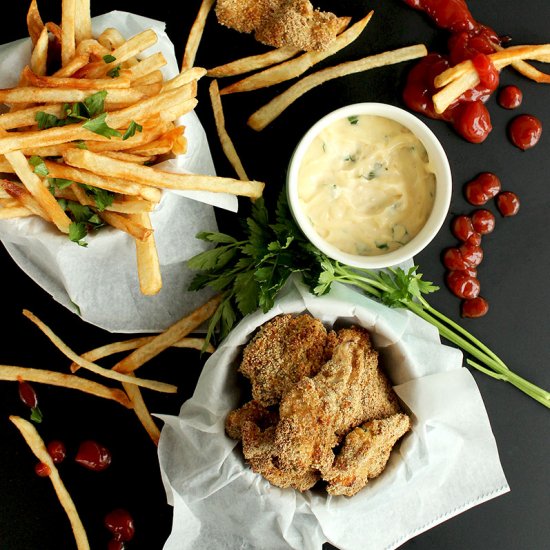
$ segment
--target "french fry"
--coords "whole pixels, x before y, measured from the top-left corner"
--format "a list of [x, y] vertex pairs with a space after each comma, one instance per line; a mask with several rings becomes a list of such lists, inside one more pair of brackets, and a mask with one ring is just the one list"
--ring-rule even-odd
[[163, 91], [172, 90], [198, 80], [204, 76], [205, 76], [207, 72], [206, 69], [199, 67], [193, 67], [188, 69], [184, 70], [178, 75], [165, 83], [163, 87]]
[[209, 89], [210, 97], [213, 110], [216, 128], [224, 153], [240, 179], [245, 181], [249, 179], [245, 171], [241, 161], [232, 141], [225, 128], [225, 120], [217, 80], [212, 80]]
[[50, 218], [46, 212], [26, 188], [22, 185], [4, 179], [0, 181], [1, 188], [6, 191], [10, 196], [14, 198], [23, 206], [31, 212], [47, 221], [51, 221]]
[[4, 207], [0, 208], [0, 219], [11, 219], [27, 217], [35, 215], [35, 213], [23, 206], [10, 206], [8, 207]]
[[20, 378], [26, 381], [52, 385], [54, 386], [77, 390], [98, 397], [115, 401], [127, 408], [132, 408], [132, 405], [125, 392], [117, 388], [111, 388], [90, 380], [71, 374], [67, 374], [49, 370], [7, 365], [0, 365], [0, 380], [9, 381], [16, 381]]
[[32, 423], [20, 417], [11, 415], [9, 418], [19, 431], [33, 453], [39, 461], [47, 466], [49, 472], [48, 476], [51, 481], [60, 503], [68, 516], [75, 539], [78, 550], [89, 550], [90, 547], [85, 529], [79, 516], [73, 501], [61, 479], [52, 458], [49, 453], [44, 442], [36, 430]]
[[27, 27], [29, 35], [34, 46], [36, 44], [41, 34], [44, 27], [45, 27], [39, 12], [36, 0], [31, 0], [27, 14]]
[[66, 64], [74, 57], [76, 49], [75, 33], [76, 21], [76, 0], [62, 0], [62, 15], [61, 30], [62, 34], [61, 41], [61, 58], [62, 66]]
[[184, 51], [184, 54], [181, 66], [181, 71], [190, 68], [194, 65], [196, 54], [202, 38], [207, 17], [211, 10], [216, 0], [202, 0], [200, 7], [195, 20], [191, 28]]
[[160, 69], [166, 65], [166, 60], [164, 56], [161, 52], [157, 52], [143, 59], [137, 64], [127, 70], [127, 74], [131, 79], [135, 80], [143, 77], [150, 73]]
[[108, 50], [112, 51], [113, 50], [121, 46], [126, 40], [119, 31], [115, 28], [110, 27], [106, 29], [98, 36], [97, 41]]
[[[102, 86], [83, 89], [77, 87], [67, 88], [47, 88], [27, 86], [0, 90], [0, 102], [7, 103], [65, 103], [82, 102], [94, 93], [103, 91]], [[108, 109], [110, 103], [134, 103], [146, 97], [146, 90], [133, 88], [129, 89], [121, 89], [116, 88], [110, 89], [105, 102]]]
[[[157, 294], [162, 287], [162, 280], [160, 268], [160, 264], [156, 247], [154, 235], [152, 231], [142, 239], [135, 238], [136, 255], [139, 284], [142, 294], [149, 296]], [[148, 213], [140, 213], [138, 214], [130, 214], [129, 217], [131, 221], [144, 227], [150, 230], [151, 224]]]
[[96, 90], [100, 89], [109, 91], [114, 88], [130, 88], [131, 81], [128, 77], [122, 76], [117, 78], [97, 79], [84, 79], [61, 77], [55, 77], [41, 76], [37, 74], [28, 66], [23, 69], [23, 74], [27, 81], [28, 85], [41, 88], [52, 88], [71, 89], [88, 90], [92, 89]]
[[276, 48], [262, 54], [245, 57], [207, 70], [207, 76], [214, 78], [221, 78], [243, 74], [271, 66], [282, 62], [292, 58], [299, 54], [302, 50], [288, 46]]
[[[137, 240], [144, 242], [152, 235], [153, 231], [151, 227], [147, 227], [139, 223], [131, 217], [118, 213], [106, 210], [99, 212], [99, 216], [108, 224], [128, 234]], [[160, 267], [155, 270], [155, 274], [160, 278]], [[160, 289], [158, 283], [155, 287], [155, 295]], [[139, 254], [138, 257], [138, 273], [140, 272], [139, 265]], [[147, 277], [151, 276], [147, 270]], [[155, 268], [158, 264], [158, 260], [155, 264]], [[143, 293], [147, 295], [144, 291]]]
[[129, 373], [133, 372], [148, 361], [186, 336], [197, 328], [214, 314], [222, 298], [218, 294], [200, 306], [192, 312], [175, 323], [163, 332], [155, 336], [148, 342], [140, 347], [116, 364], [112, 369], [118, 372]]
[[215, 192], [227, 192], [252, 198], [259, 198], [263, 191], [264, 183], [256, 181], [241, 181], [223, 177], [187, 174], [177, 174], [145, 166], [138, 166], [134, 164], [106, 157], [86, 150], [76, 149], [68, 149], [64, 155], [65, 162], [70, 165], [88, 170], [101, 175], [109, 175], [113, 177], [127, 179], [142, 184], [160, 188], [186, 190], [201, 190]]
[[90, 7], [90, 0], [76, 0], [75, 11], [75, 40], [76, 44], [92, 37], [92, 29]]
[[71, 221], [59, 205], [53, 196], [44, 185], [41, 180], [31, 169], [26, 157], [19, 151], [14, 151], [5, 155], [7, 160], [12, 166], [14, 170], [29, 192], [34, 198], [46, 214], [62, 233], [68, 234]]
[[36, 124], [36, 116], [38, 112], [44, 112], [48, 114], [52, 114], [59, 118], [61, 118], [63, 114], [63, 104], [53, 104], [51, 105], [41, 105], [15, 111], [9, 111], [0, 115], [0, 128], [7, 130], [31, 126]]
[[[434, 79], [434, 86], [441, 89], [432, 97], [436, 113], [442, 113], [463, 93], [479, 84], [479, 76], [471, 60], [466, 60], [446, 70]], [[501, 71], [504, 67], [522, 62], [526, 59], [546, 62], [550, 53], [550, 44], [532, 45], [516, 46], [500, 50], [488, 56], [497, 70]], [[543, 73], [536, 77], [545, 82], [546, 78], [540, 77]], [[550, 82], [550, 76], [547, 81]]]
[[177, 393], [177, 387], [171, 384], [129, 376], [123, 373], [104, 368], [94, 363], [84, 360], [64, 343], [51, 329], [32, 313], [27, 310], [23, 310], [23, 315], [33, 322], [61, 352], [81, 367], [91, 371], [99, 375], [122, 382], [133, 384], [156, 391], [166, 393]]
[[380, 67], [394, 64], [419, 58], [427, 55], [426, 47], [422, 44], [406, 47], [369, 56], [355, 61], [346, 62], [319, 71], [303, 78], [251, 115], [246, 123], [256, 131], [261, 131], [274, 120], [297, 99], [312, 89], [332, 79]]
[[47, 28], [44, 27], [33, 49], [31, 56], [30, 67], [32, 68], [32, 72], [41, 76], [45, 75], [47, 71], [47, 61], [49, 40]]
[[293, 59], [271, 67], [261, 72], [252, 75], [220, 90], [220, 95], [254, 90], [267, 87], [298, 77], [314, 65], [339, 51], [357, 39], [373, 16], [373, 10], [362, 19], [345, 31], [336, 37], [326, 49], [321, 51], [313, 51], [307, 52]]
[[136, 415], [147, 432], [155, 444], [157, 445], [160, 438], [160, 431], [146, 406], [144, 399], [138, 386], [130, 384], [124, 383], [123, 386], [132, 404], [132, 407]]
[[[89, 58], [98, 59], [102, 59], [106, 55], [111, 54], [110, 50], [93, 38], [89, 38], [84, 40], [79, 43], [76, 49], [76, 56], [81, 56], [85, 55]], [[80, 71], [78, 76], [84, 76]]]
[[63, 67], [54, 72], [52, 76], [57, 77], [69, 77], [74, 75], [75, 73], [89, 62], [89, 55], [85, 54], [78, 54]]

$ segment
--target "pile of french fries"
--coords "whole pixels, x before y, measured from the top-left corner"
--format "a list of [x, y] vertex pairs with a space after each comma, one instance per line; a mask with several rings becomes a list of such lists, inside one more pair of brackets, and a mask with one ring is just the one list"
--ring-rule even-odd
[[255, 181], [245, 181], [213, 176], [169, 173], [156, 168], [154, 164], [168, 157], [184, 153], [187, 145], [183, 126], [178, 125], [178, 119], [197, 106], [197, 82], [207, 71], [199, 67], [186, 67], [174, 78], [165, 81], [161, 70], [167, 61], [160, 52], [145, 56], [143, 52], [155, 44], [158, 36], [151, 28], [127, 39], [114, 28], [109, 28], [96, 37], [92, 37], [89, 0], [62, 0], [62, 24], [43, 23], [35, 0], [31, 0], [27, 18], [27, 25], [33, 48], [29, 63], [21, 73], [18, 86], [0, 90], [0, 101], [10, 109], [0, 116], [0, 170], [5, 176], [0, 182], [0, 219], [37, 216], [53, 224], [61, 232], [82, 245], [87, 228], [108, 225], [127, 233], [135, 240], [140, 287], [143, 294], [154, 295], [162, 288], [162, 280], [150, 214], [160, 201], [163, 189], [198, 190], [229, 193], [254, 198], [261, 196], [265, 184]]

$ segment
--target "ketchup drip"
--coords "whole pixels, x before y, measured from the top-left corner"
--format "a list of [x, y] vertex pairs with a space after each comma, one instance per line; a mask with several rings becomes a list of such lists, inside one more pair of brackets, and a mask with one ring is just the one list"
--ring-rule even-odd
[[[409, 74], [403, 95], [404, 102], [410, 109], [423, 114], [431, 118], [444, 120], [452, 124], [457, 133], [470, 142], [479, 143], [485, 140], [492, 127], [489, 113], [484, 104], [498, 86], [499, 74], [488, 56], [495, 51], [495, 45], [500, 45], [500, 39], [492, 29], [477, 22], [473, 17], [464, 0], [403, 0], [411, 7], [423, 11], [433, 20], [435, 24], [451, 33], [448, 41], [449, 55], [432, 53], [425, 57], [413, 68]], [[448, 68], [466, 60], [471, 60], [478, 72], [480, 83], [474, 88], [464, 93], [442, 113], [436, 112], [431, 98], [437, 91], [433, 84], [434, 78]]]

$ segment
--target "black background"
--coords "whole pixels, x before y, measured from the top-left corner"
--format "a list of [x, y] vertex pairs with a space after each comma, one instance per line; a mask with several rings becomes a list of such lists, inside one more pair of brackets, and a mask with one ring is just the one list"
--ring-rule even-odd
[[[516, 112], [504, 111], [492, 98], [488, 104], [494, 129], [483, 145], [468, 144], [441, 122], [427, 121], [446, 149], [455, 181], [450, 216], [471, 211], [462, 194], [463, 184], [481, 171], [493, 171], [501, 177], [504, 188], [518, 193], [522, 206], [517, 217], [504, 219], [497, 214], [497, 229], [484, 240], [485, 258], [479, 270], [482, 292], [492, 306], [485, 319], [460, 320], [459, 302], [444, 286], [440, 252], [455, 242], [446, 223], [433, 243], [415, 259], [426, 277], [442, 287], [430, 303], [472, 331], [502, 357], [513, 370], [545, 388], [550, 388], [548, 307], [550, 303], [547, 282], [550, 265], [548, 246], [548, 177], [550, 173], [549, 137], [545, 133], [550, 123], [550, 89], [505, 70], [500, 83], [517, 83], [524, 92], [524, 103]], [[58, 437], [67, 443], [70, 458], [60, 466], [61, 475], [74, 498], [94, 549], [107, 547], [108, 534], [101, 522], [106, 512], [117, 506], [128, 508], [136, 520], [136, 538], [127, 548], [160, 549], [171, 529], [171, 508], [167, 505], [159, 474], [156, 449], [132, 413], [115, 404], [68, 390], [36, 385], [45, 419], [39, 430], [46, 441]], [[404, 544], [402, 548], [423, 550], [448, 549], [547, 549], [550, 536], [549, 411], [510, 386], [474, 372], [488, 411], [511, 492], [457, 516]], [[267, 182], [266, 197], [270, 204], [282, 188], [288, 159], [300, 136], [321, 116], [340, 106], [361, 101], [380, 101], [402, 106], [400, 95], [409, 63], [334, 80], [306, 94], [260, 134], [246, 127], [246, 119], [254, 110], [287, 87], [287, 83], [265, 90], [223, 97], [227, 126], [250, 177]], [[34, 458], [8, 419], [9, 414], [27, 415], [14, 383], [0, 383], [0, 550], [74, 548], [70, 526], [48, 481], [33, 474]], [[57, 303], [18, 269], [4, 249], [0, 246], [1, 302], [0, 363], [65, 370], [68, 362], [21, 313], [22, 308], [30, 309], [79, 352], [122, 338], [85, 323]], [[373, 8], [376, 15], [356, 43], [324, 62], [323, 66], [422, 41], [431, 49], [445, 48], [446, 34], [399, 0], [318, 2], [320, 7], [357, 19]], [[549, 41], [550, 4], [545, 0], [525, 0], [519, 3], [469, 1], [474, 17], [513, 39], [515, 44], [542, 43]], [[176, 397], [145, 392], [145, 399], [153, 412], [176, 414], [184, 400], [191, 395], [203, 362], [198, 352], [170, 350], [143, 368], [143, 376], [173, 382], [180, 387]], [[153, 2], [92, 0], [93, 16], [114, 9], [133, 12], [167, 22], [167, 31], [181, 60], [186, 37], [200, 1], [179, 1], [157, 0]], [[221, 27], [211, 13], [195, 64], [210, 67], [266, 49], [249, 37]], [[506, 124], [519, 112], [539, 116], [545, 129], [540, 144], [525, 153], [511, 146], [506, 136]], [[81, 440], [94, 438], [112, 449], [113, 465], [103, 473], [88, 472], [71, 461]], [[207, 132], [219, 175], [234, 175], [223, 155], [215, 133], [205, 77], [200, 83], [198, 112]], [[2, 3], [2, 40], [8, 41], [26, 36], [26, 0]], [[60, 1], [38, 2], [44, 19], [59, 22]], [[234, 223], [235, 215], [219, 214], [221, 229]]]

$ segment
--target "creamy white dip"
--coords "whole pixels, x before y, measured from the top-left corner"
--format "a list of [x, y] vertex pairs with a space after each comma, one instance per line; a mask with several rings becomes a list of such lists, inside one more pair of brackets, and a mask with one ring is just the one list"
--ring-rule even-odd
[[398, 122], [379, 116], [359, 115], [335, 121], [317, 135], [306, 152], [298, 172], [298, 194], [301, 207], [320, 237], [342, 251], [353, 255], [380, 255], [396, 249], [407, 243], [421, 230], [431, 213], [435, 196], [435, 175], [424, 146], [412, 132]]

